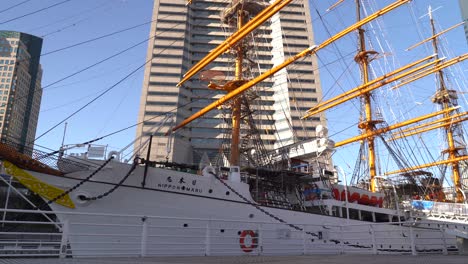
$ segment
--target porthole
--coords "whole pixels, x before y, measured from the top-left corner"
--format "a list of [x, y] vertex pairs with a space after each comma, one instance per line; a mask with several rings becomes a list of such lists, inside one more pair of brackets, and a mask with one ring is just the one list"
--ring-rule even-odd
[[91, 203], [91, 201], [87, 199], [91, 198], [91, 195], [88, 193], [80, 191], [81, 192], [78, 192], [74, 195], [76, 203], [83, 206]]
[[77, 194], [77, 199], [79, 199], [81, 201], [88, 201], [87, 197], [88, 199], [88, 197], [83, 194], [79, 194], [78, 196]]

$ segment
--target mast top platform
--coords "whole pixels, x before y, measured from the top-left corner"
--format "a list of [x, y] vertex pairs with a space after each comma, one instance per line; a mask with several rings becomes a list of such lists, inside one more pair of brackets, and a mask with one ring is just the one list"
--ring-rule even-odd
[[436, 92], [432, 100], [433, 103], [442, 104], [451, 102], [458, 99], [457, 91], [453, 90], [444, 89]]
[[240, 10], [244, 11], [246, 14], [252, 17], [255, 16], [261, 12], [266, 6], [263, 2], [259, 1], [251, 0], [233, 0], [230, 7], [229, 7], [225, 10], [222, 13], [222, 19], [223, 23], [228, 24], [236, 24], [237, 18], [237, 12]]

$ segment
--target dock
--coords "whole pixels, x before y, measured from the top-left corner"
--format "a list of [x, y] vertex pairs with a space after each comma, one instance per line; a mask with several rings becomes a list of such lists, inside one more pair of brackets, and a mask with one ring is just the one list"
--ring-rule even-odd
[[157, 257], [135, 258], [80, 258], [76, 259], [68, 258], [64, 259], [52, 258], [32, 259], [34, 258], [24, 259], [13, 258], [7, 259], [0, 259], [0, 264], [151, 264], [220, 264], [257, 264], [261, 263], [282, 264], [287, 264], [291, 263], [298, 264], [308, 264], [312, 263], [329, 264], [335, 263], [354, 264], [400, 264], [404, 263], [419, 264], [466, 264], [468, 260], [468, 256], [456, 255], [426, 255], [422, 256], [402, 255], [350, 255], [344, 254], [342, 255], [319, 255], [297, 256], [266, 256], [208, 257]]

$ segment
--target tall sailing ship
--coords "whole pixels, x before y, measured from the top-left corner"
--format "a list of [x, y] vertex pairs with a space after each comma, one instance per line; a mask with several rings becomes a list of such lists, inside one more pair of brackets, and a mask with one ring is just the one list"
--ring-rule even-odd
[[[129, 163], [120, 160], [121, 151], [111, 152], [106, 160], [100, 161], [65, 155], [65, 148], [52, 153], [34, 152], [33, 158], [15, 151], [15, 145], [1, 143], [2, 173], [11, 177], [3, 182], [15, 191], [19, 183], [43, 198], [44, 202], [33, 205], [47, 221], [67, 223], [55, 226], [54, 231], [68, 235], [62, 237], [60, 252], [65, 255], [86, 256], [96, 254], [96, 248], [103, 254], [131, 255], [128, 243], [142, 243], [142, 255], [151, 250], [155, 254], [177, 255], [220, 254], [231, 255], [254, 254], [301, 254], [313, 249], [317, 252], [340, 252], [346, 249], [367, 249], [375, 253], [405, 253], [457, 251], [454, 232], [466, 229], [466, 219], [452, 222], [415, 215], [403, 205], [422, 204], [421, 198], [439, 202], [464, 202], [465, 190], [462, 183], [466, 175], [466, 151], [462, 124], [466, 117], [457, 104], [458, 91], [450, 88], [444, 73], [445, 69], [468, 58], [467, 54], [449, 59], [442, 58], [439, 51], [438, 38], [444, 32], [437, 32], [430, 13], [432, 53], [378, 77], [370, 66], [381, 55], [368, 47], [366, 24], [411, 2], [407, 0], [398, 0], [364, 17], [360, 1], [356, 1], [357, 22], [317, 45], [313, 45], [253, 77], [251, 52], [256, 32], [272, 17], [290, 4], [292, 0], [263, 1], [239, 0], [226, 4], [219, 17], [229, 28], [237, 30], [185, 73], [178, 86], [197, 76], [211, 89], [226, 92], [223, 96], [165, 132], [170, 142], [172, 135], [195, 120], [216, 109], [229, 112], [230, 143], [223, 144], [216, 162], [208, 159], [194, 166], [175, 162], [151, 160], [151, 147], [152, 136], [142, 142]], [[360, 135], [346, 140], [335, 142], [328, 138], [326, 128], [318, 125], [315, 137], [271, 150], [267, 149], [258, 135], [258, 128], [252, 115], [261, 90], [254, 88], [260, 83], [307, 56], [314, 56], [340, 39], [354, 32], [358, 33], [358, 51], [354, 58], [361, 70], [361, 84], [333, 98], [321, 101], [305, 113], [303, 118], [307, 119], [352, 99], [359, 99], [362, 111], [359, 123]], [[388, 125], [375, 110], [375, 91], [384, 87], [397, 88], [429, 75], [436, 75], [437, 84], [432, 101], [441, 109], [403, 122]], [[409, 166], [400, 149], [390, 150], [396, 140], [439, 128], [443, 129], [447, 144], [445, 151], [446, 160]], [[340, 184], [331, 159], [336, 147], [361, 141], [359, 166], [365, 153], [367, 168], [362, 171], [358, 165], [349, 185], [346, 179]], [[400, 169], [383, 173], [378, 165], [376, 140], [380, 138]], [[228, 52], [234, 57], [235, 65], [232, 77], [227, 78], [220, 72], [207, 67], [221, 55]], [[444, 176], [435, 175], [422, 169], [447, 164], [455, 185], [453, 198], [443, 191]], [[25, 213], [20, 210], [4, 214], [3, 234], [14, 233], [21, 227], [13, 222], [27, 223]], [[133, 234], [142, 232], [146, 235], [141, 241]], [[160, 123], [172, 122], [169, 114]], [[343, 1], [339, 1], [329, 9], [338, 8]], [[390, 182], [385, 175], [396, 175]], [[416, 237], [424, 242], [415, 246]], [[376, 233], [384, 234], [376, 239]], [[346, 231], [352, 236], [343, 236]]]

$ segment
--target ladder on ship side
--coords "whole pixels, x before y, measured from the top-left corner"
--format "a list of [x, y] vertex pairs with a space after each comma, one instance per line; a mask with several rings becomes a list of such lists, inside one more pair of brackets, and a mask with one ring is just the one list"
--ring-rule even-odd
[[271, 180], [267, 180], [265, 179], [262, 183], [261, 196], [258, 203], [268, 206], [287, 209], [293, 209], [292, 205], [289, 200], [285, 191], [281, 186], [279, 186], [278, 182]]
[[306, 208], [304, 204], [305, 198], [303, 192], [304, 191], [300, 188], [301, 187], [296, 185], [294, 188], [294, 193], [298, 202], [298, 207], [300, 210], [301, 211], [306, 211]]

